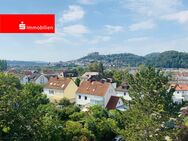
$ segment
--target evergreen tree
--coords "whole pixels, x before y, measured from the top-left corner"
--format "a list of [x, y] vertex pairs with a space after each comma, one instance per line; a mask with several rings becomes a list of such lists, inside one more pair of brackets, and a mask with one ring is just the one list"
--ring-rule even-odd
[[7, 68], [7, 62], [4, 60], [0, 60], [0, 71], [5, 71]]
[[159, 70], [152, 68], [141, 67], [138, 72], [135, 76], [131, 74], [127, 74], [127, 78], [130, 86], [129, 93], [132, 98], [129, 110], [123, 114], [125, 123], [125, 129], [121, 131], [122, 136], [127, 140], [136, 141], [156, 141], [161, 140], [159, 141], [165, 140], [165, 137], [168, 136], [172, 138], [176, 136], [177, 130], [175, 127], [177, 121], [180, 108], [183, 105], [178, 105], [173, 102], [172, 97], [174, 90], [172, 87], [169, 91], [168, 77], [164, 76], [164, 73]]

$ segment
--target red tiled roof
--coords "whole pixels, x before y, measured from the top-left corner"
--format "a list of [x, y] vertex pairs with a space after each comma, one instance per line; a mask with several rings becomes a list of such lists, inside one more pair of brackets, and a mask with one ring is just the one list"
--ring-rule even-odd
[[46, 74], [55, 74], [56, 72], [52, 70], [43, 70], [43, 73]]
[[117, 103], [118, 105], [119, 97], [115, 96], [111, 96], [111, 97], [106, 107], [107, 109], [111, 110], [112, 109], [116, 109]]
[[178, 91], [188, 91], [188, 84], [171, 84], [171, 87], [175, 87], [175, 90]]
[[88, 94], [90, 95], [103, 96], [105, 95], [110, 85], [110, 83], [103, 83], [96, 81], [91, 82], [89, 81], [83, 81], [80, 85], [77, 91], [77, 93]]
[[26, 75], [32, 75], [32, 72], [30, 71], [24, 71], [23, 74]]
[[45, 88], [54, 89], [58, 89], [65, 90], [69, 83], [70, 83], [71, 79], [67, 78], [52, 77], [51, 77], [48, 83], [45, 87]]
[[181, 73], [176, 73], [177, 76], [188, 77], [188, 72], [183, 72]]

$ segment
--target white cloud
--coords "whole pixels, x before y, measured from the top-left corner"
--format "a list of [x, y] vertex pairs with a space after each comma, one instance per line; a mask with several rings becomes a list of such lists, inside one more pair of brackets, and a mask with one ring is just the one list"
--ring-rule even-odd
[[133, 24], [129, 26], [129, 30], [132, 31], [144, 30], [153, 29], [155, 27], [155, 23], [151, 20], [149, 20], [147, 21], [141, 22]]
[[126, 40], [129, 42], [137, 42], [146, 41], [150, 38], [146, 37], [133, 37], [135, 38], [130, 38]]
[[58, 32], [54, 34], [44, 34], [45, 38], [46, 39], [39, 39], [35, 41], [36, 44], [48, 46], [49, 45], [53, 45], [57, 43], [61, 43], [59, 42], [63, 43], [70, 44], [71, 42], [65, 38], [65, 34], [60, 32]]
[[188, 23], [188, 10], [184, 10], [186, 11], [175, 12], [177, 13], [170, 14], [163, 16], [162, 15], [162, 19], [163, 19], [171, 21], [176, 21], [181, 24]]
[[180, 23], [187, 23], [188, 19], [187, 12], [184, 11], [180, 12], [179, 12], [183, 7], [183, 0], [120, 0], [122, 5], [131, 12], [134, 21], [141, 21], [149, 19], [151, 19], [151, 20], [133, 24], [128, 28], [132, 31], [151, 29], [152, 29], [163, 19], [174, 21], [178, 21]]
[[79, 0], [79, 3], [84, 4], [94, 4], [95, 2], [95, 0]]
[[48, 37], [50, 38], [40, 40], [36, 40], [35, 43], [40, 44], [51, 44], [57, 41], [62, 40], [58, 37], [54, 36], [52, 37]]
[[83, 18], [85, 14], [85, 12], [80, 6], [74, 5], [70, 5], [68, 10], [63, 11], [63, 15], [61, 19], [60, 17], [60, 21], [64, 23], [66, 22], [70, 22], [79, 20]]
[[121, 26], [115, 26], [109, 25], [105, 25], [105, 28], [106, 32], [110, 34], [122, 32], [123, 31], [123, 27]]
[[75, 24], [76, 25], [65, 26], [63, 29], [63, 33], [70, 35], [81, 35], [89, 32], [88, 28], [87, 27], [83, 25]]
[[88, 42], [90, 44], [99, 44], [100, 43], [109, 41], [111, 38], [110, 36], [99, 36], [95, 37], [95, 39], [89, 41], [88, 39]]
[[121, 4], [123, 4], [125, 8], [129, 9], [130, 10], [135, 13], [135, 12], [140, 15], [141, 14], [145, 16], [157, 17], [162, 15], [165, 14], [169, 13], [174, 12], [182, 5], [182, 0], [121, 0]]

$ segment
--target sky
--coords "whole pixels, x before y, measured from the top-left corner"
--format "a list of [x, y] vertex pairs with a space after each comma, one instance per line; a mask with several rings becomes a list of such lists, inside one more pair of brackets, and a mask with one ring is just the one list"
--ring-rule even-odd
[[188, 0], [1, 0], [0, 9], [0, 14], [20, 14], [25, 13], [29, 14], [38, 13], [40, 14], [45, 13], [55, 14], [56, 18], [56, 34], [0, 34], [0, 59], [34, 61], [45, 61], [52, 62], [73, 60], [84, 56], [92, 52], [100, 52], [100, 54], [131, 53], [144, 56], [149, 53], [156, 52], [161, 52], [169, 50], [175, 50], [183, 52], [188, 52]]

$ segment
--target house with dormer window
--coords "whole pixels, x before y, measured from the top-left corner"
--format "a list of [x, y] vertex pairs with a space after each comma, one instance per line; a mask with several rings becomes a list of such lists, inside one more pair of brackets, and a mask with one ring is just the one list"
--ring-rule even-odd
[[[76, 92], [76, 104], [83, 108], [88, 107], [94, 105], [99, 105], [105, 108], [106, 108], [110, 107], [109, 105], [112, 105], [113, 103], [113, 108], [121, 105], [122, 107], [123, 103], [118, 97], [118, 100], [114, 101], [115, 100], [110, 100], [116, 93], [114, 88], [112, 84], [111, 83], [95, 81], [83, 81], [80, 85], [77, 91]], [[106, 106], [108, 105], [108, 107]], [[108, 108], [110, 109], [112, 108]]]
[[61, 100], [62, 98], [66, 98], [70, 100], [71, 101], [75, 101], [75, 92], [76, 92], [78, 87], [77, 86], [72, 79], [68, 78], [61, 78], [57, 77], [54, 77], [50, 78], [50, 79], [48, 83], [44, 88], [44, 94], [46, 94], [49, 99], [53, 102], [57, 102]]

